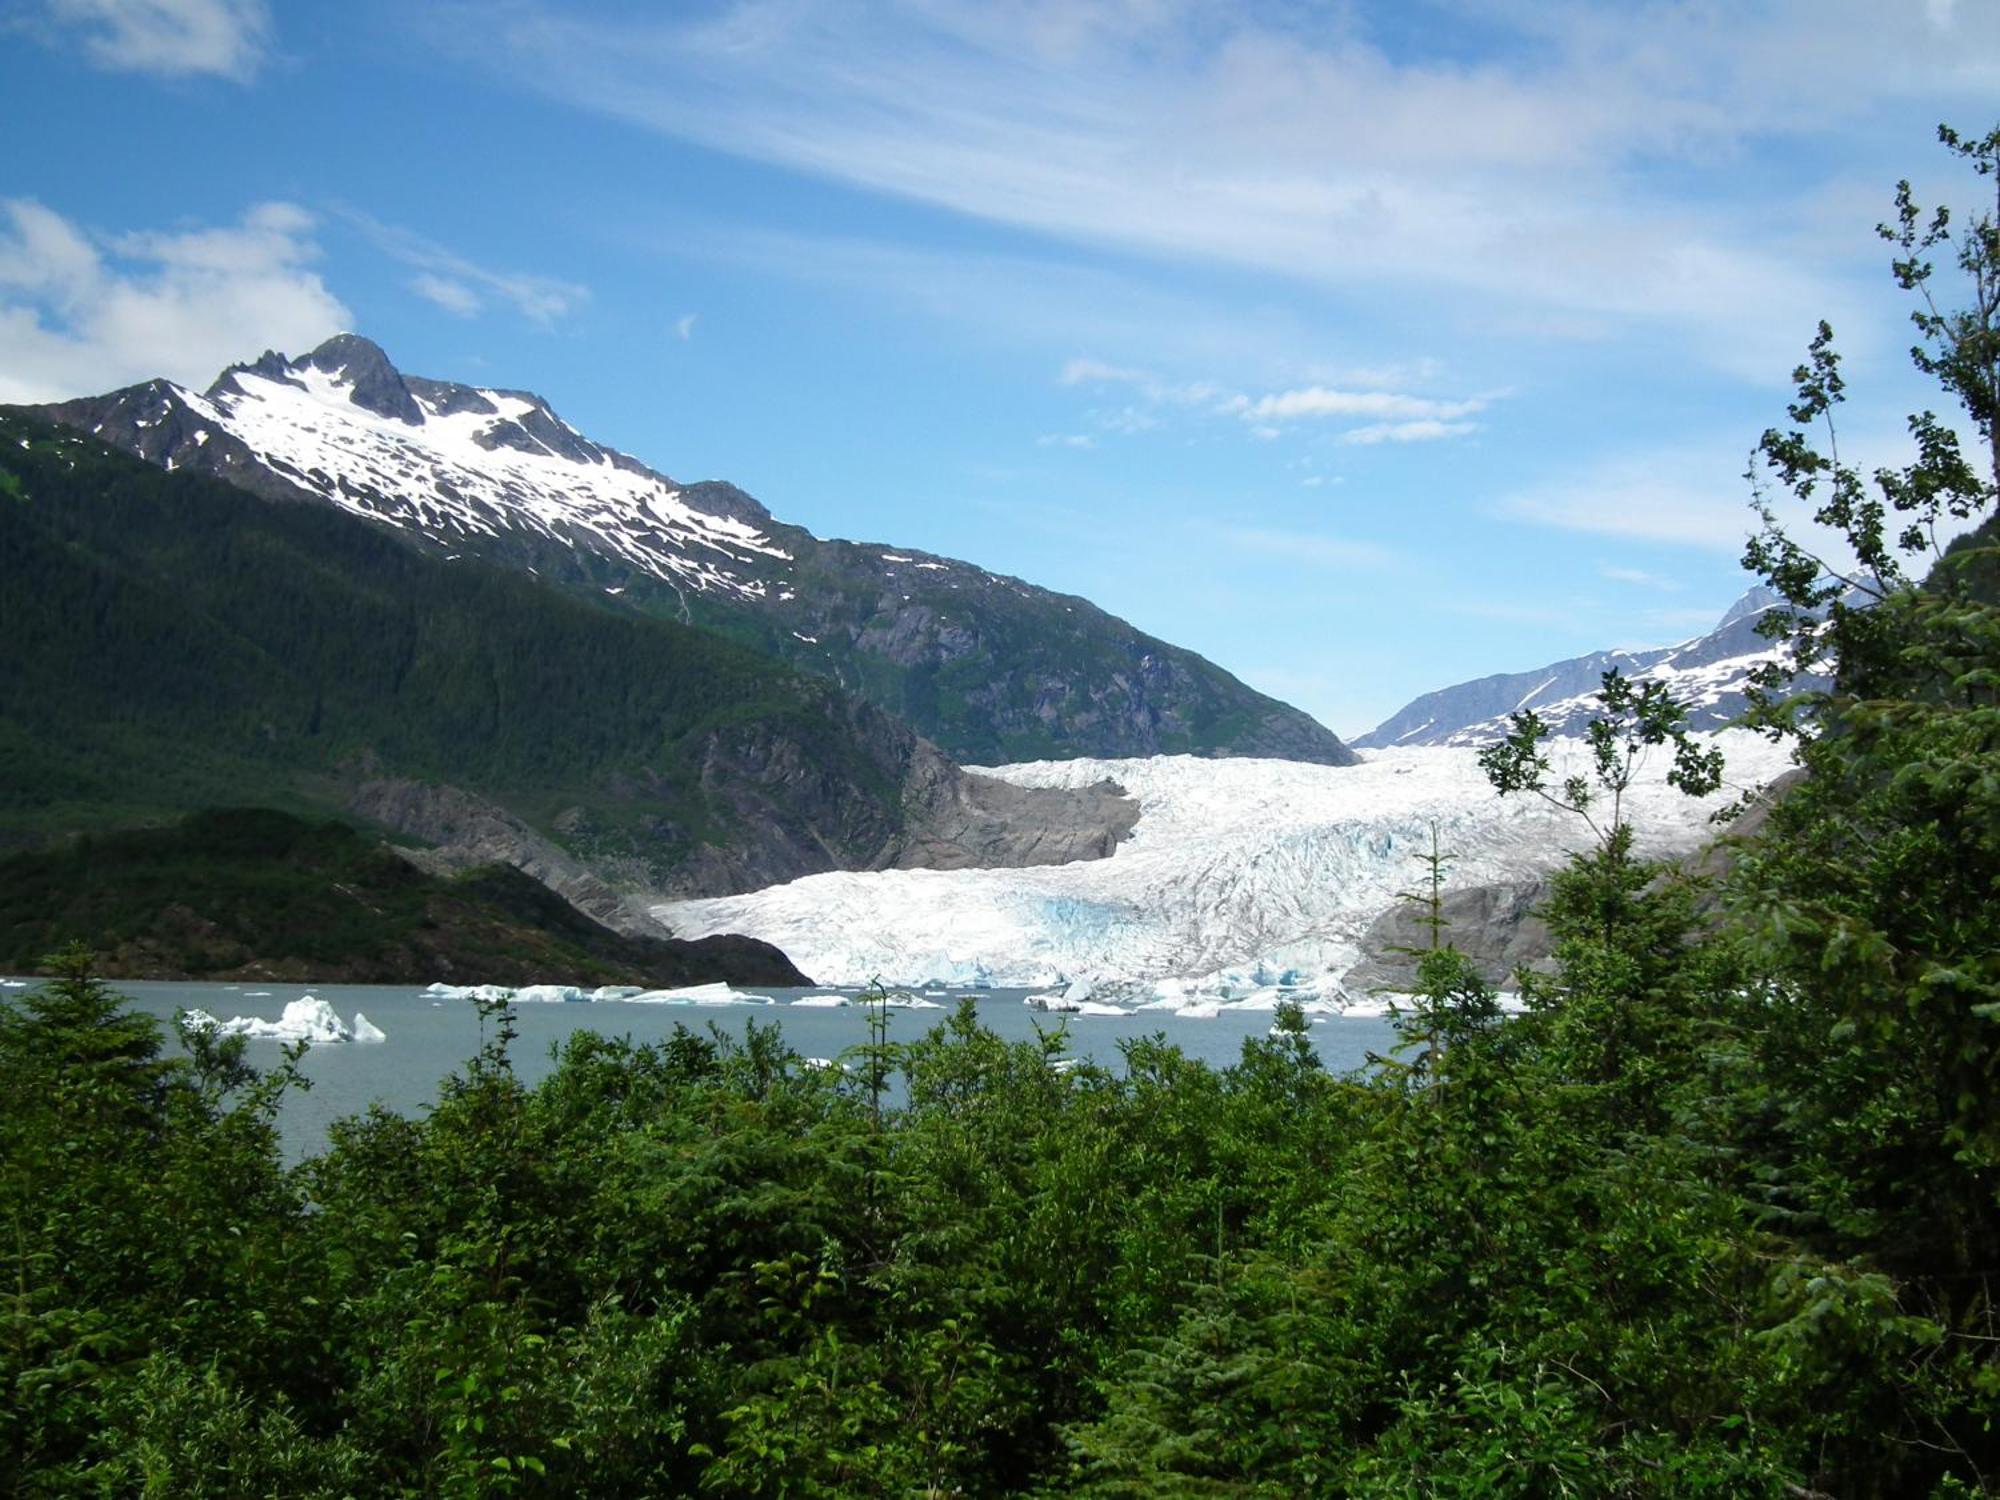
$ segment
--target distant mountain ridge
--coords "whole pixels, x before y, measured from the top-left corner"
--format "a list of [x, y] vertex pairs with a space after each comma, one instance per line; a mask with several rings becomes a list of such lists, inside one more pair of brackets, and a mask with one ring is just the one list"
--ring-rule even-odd
[[823, 539], [777, 520], [758, 502], [728, 483], [679, 484], [630, 457], [586, 438], [531, 392], [473, 387], [403, 374], [370, 340], [343, 333], [295, 360], [276, 353], [227, 369], [204, 394], [162, 380], [32, 410], [170, 470], [198, 470], [272, 500], [324, 502], [395, 530], [435, 556], [494, 560], [606, 604], [701, 625], [826, 679], [900, 717], [960, 762], [1176, 753], [1270, 756], [1338, 765], [1352, 762], [1350, 750], [1309, 716], [1253, 690], [1200, 656], [1146, 635], [1091, 605], [967, 563], [910, 549]]
[[[1721, 729], [1746, 711], [1749, 674], [1757, 665], [1778, 659], [1783, 649], [1757, 633], [1757, 621], [1780, 601], [1761, 585], [1735, 601], [1712, 630], [1675, 645], [1651, 649], [1601, 651], [1552, 663], [1532, 671], [1496, 674], [1423, 694], [1351, 744], [1358, 749], [1427, 745], [1486, 745], [1506, 735], [1510, 714], [1532, 708], [1558, 735], [1577, 735], [1598, 709], [1596, 697], [1605, 672], [1616, 669], [1635, 681], [1663, 681], [1689, 710], [1692, 728]], [[1819, 679], [1801, 679], [1800, 687], [1820, 686]]]

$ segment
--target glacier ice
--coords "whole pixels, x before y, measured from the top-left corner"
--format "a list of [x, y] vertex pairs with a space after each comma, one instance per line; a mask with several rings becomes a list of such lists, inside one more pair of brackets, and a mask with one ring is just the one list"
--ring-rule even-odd
[[[1287, 998], [1355, 1013], [1376, 1007], [1341, 988], [1370, 923], [1412, 886], [1435, 823], [1457, 887], [1528, 878], [1552, 871], [1590, 836], [1580, 822], [1532, 798], [1495, 796], [1468, 746], [1381, 749], [1355, 767], [1186, 756], [1028, 763], [985, 772], [1019, 786], [1079, 788], [1111, 777], [1140, 803], [1133, 835], [1107, 859], [1018, 869], [906, 870], [825, 873], [742, 895], [668, 903], [653, 910], [683, 937], [739, 933], [774, 943], [803, 969], [834, 985], [951, 983], [1027, 988], [1049, 996], [1050, 1009], [1095, 1003], [1203, 1018], [1234, 1002], [1265, 1010]], [[1643, 853], [1669, 855], [1691, 851], [1712, 835], [1710, 813], [1789, 768], [1789, 751], [1750, 733], [1727, 731], [1703, 738], [1724, 749], [1731, 787], [1715, 797], [1692, 801], [1665, 784], [1666, 759], [1647, 765], [1624, 801]], [[1588, 749], [1573, 739], [1552, 746], [1557, 777], [1580, 768]]]
[[351, 1029], [351, 1039], [357, 1043], [378, 1043], [387, 1041], [386, 1034], [378, 1027], [367, 1020], [364, 1013], [357, 1010], [354, 1016]]

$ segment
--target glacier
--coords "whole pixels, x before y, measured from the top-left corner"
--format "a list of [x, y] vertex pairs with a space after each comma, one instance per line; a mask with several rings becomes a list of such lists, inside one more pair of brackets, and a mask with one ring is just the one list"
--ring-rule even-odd
[[[1271, 1006], [1288, 997], [1353, 1007], [1340, 982], [1362, 959], [1360, 941], [1370, 924], [1418, 884], [1433, 825], [1451, 861], [1450, 885], [1470, 886], [1546, 875], [1591, 839], [1582, 821], [1527, 795], [1501, 799], [1488, 786], [1470, 746], [1379, 749], [1352, 768], [1260, 759], [1084, 759], [983, 768], [983, 773], [1025, 787], [1081, 788], [1111, 778], [1140, 804], [1133, 834], [1104, 860], [1028, 868], [826, 873], [741, 895], [663, 903], [652, 912], [681, 938], [739, 933], [771, 942], [824, 985], [955, 983], [1061, 991], [1060, 1006], [1159, 1007], [1190, 1018], [1223, 1004]], [[1726, 754], [1728, 784], [1714, 797], [1692, 800], [1665, 784], [1668, 756], [1657, 751], [1624, 801], [1641, 852], [1665, 857], [1691, 852], [1714, 835], [1710, 814], [1789, 769], [1790, 751], [1749, 732], [1727, 730], [1698, 737]], [[1575, 738], [1551, 743], [1555, 777], [1584, 769], [1587, 747]]]

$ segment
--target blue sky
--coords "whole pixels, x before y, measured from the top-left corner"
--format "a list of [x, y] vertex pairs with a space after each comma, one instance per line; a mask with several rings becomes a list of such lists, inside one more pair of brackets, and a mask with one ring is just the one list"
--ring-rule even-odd
[[0, 123], [15, 146], [0, 169], [0, 401], [78, 395], [161, 374], [202, 386], [227, 362], [356, 328], [413, 373], [540, 390], [573, 424], [681, 479], [728, 477], [815, 532], [928, 548], [1082, 595], [1354, 733], [1424, 689], [1609, 645], [1665, 642], [1703, 629], [1740, 591], [1747, 451], [1783, 410], [1786, 375], [1824, 315], [1849, 356], [1848, 452], [1888, 460], [1919, 389], [1902, 364], [1907, 324], [1872, 230], [1904, 175], [1926, 200], [1969, 196], [1932, 140], [1940, 119], [1984, 131], [2000, 96], [2000, 5], [1986, 0], [1421, 0], [1219, 5], [1196, 0], [886, 0], [879, 4], [493, 0], [0, 0]]

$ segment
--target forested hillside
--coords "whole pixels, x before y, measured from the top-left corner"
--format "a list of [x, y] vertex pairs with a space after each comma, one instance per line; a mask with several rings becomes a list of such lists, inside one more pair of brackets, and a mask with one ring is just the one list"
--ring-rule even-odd
[[826, 687], [695, 629], [598, 610], [504, 571], [423, 557], [338, 511], [260, 501], [214, 479], [164, 473], [62, 428], [0, 415], [0, 592], [8, 639], [0, 666], [0, 835], [21, 838], [145, 821], [210, 805], [255, 802], [296, 810], [344, 808], [361, 782], [391, 777], [452, 784], [498, 802], [576, 851], [621, 858], [665, 886], [690, 859], [725, 846], [740, 865], [793, 872], [876, 860], [904, 828], [903, 781], [931, 755], [907, 729]]
[[88, 934], [104, 974], [158, 979], [235, 978], [417, 984], [436, 980], [520, 985], [560, 976], [567, 983], [636, 983], [654, 987], [720, 980], [761, 986], [811, 982], [770, 945], [731, 935], [690, 942], [622, 936], [590, 920], [541, 884], [509, 866], [487, 866], [447, 878], [423, 872], [387, 846], [339, 823], [312, 823], [267, 809], [219, 809], [196, 814], [175, 825], [82, 836], [49, 848], [0, 855], [0, 971], [32, 974], [48, 955]]

